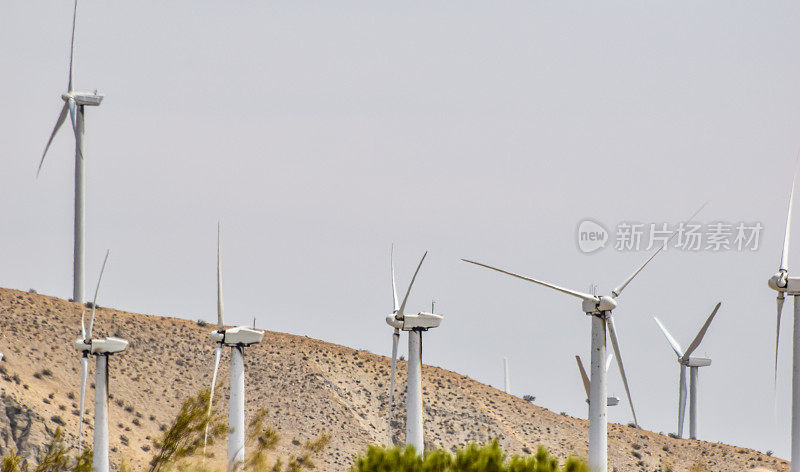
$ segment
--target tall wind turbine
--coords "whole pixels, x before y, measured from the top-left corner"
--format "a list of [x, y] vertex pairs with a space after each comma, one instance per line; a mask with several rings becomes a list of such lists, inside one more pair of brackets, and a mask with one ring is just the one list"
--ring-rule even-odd
[[[583, 385], [587, 396], [586, 403], [589, 404], [590, 390], [590, 381], [585, 370], [581, 359], [579, 355], [576, 355], [575, 357]], [[619, 398], [615, 396], [607, 396], [607, 406], [615, 406], [619, 404]], [[607, 358], [605, 365], [606, 373], [609, 369], [614, 356], [611, 353]]]
[[[788, 260], [792, 210], [797, 176], [797, 168], [796, 168], [790, 193], [784, 239], [779, 271], [769, 279], [768, 284], [770, 288], [777, 291], [777, 322], [775, 360], [775, 369], [774, 373], [776, 389], [777, 385], [778, 354], [781, 316], [786, 294], [794, 297], [794, 322], [792, 360], [793, 364], [792, 373], [792, 395], [791, 410], [792, 414], [791, 427], [791, 472], [800, 472], [800, 298], [800, 277], [788, 277]], [[798, 167], [800, 167], [800, 159], [798, 159]]]
[[[589, 467], [591, 472], [606, 472], [607, 468], [607, 379], [605, 366], [606, 354], [606, 330], [610, 337], [634, 419], [634, 423], [638, 426], [629, 388], [621, 356], [612, 312], [617, 306], [617, 298], [628, 285], [645, 267], [658, 254], [663, 250], [677, 233], [677, 229], [654, 253], [609, 295], [599, 296], [570, 289], [470, 260], [462, 259], [466, 262], [547, 287], [582, 300], [582, 311], [591, 317], [591, 368], [589, 415]], [[704, 205], [690, 217], [690, 222]]]
[[654, 319], [674, 351], [680, 366], [678, 419], [678, 437], [683, 437], [683, 425], [686, 403], [686, 368], [690, 367], [690, 384], [689, 388], [690, 404], [690, 439], [697, 439], [697, 404], [698, 368], [711, 365], [711, 359], [690, 356], [700, 344], [713, 319], [722, 303], [718, 303], [687, 349], [683, 351], [680, 345], [669, 332], [660, 320], [656, 316]]
[[245, 459], [245, 386], [243, 352], [244, 348], [262, 341], [265, 332], [245, 326], [225, 329], [224, 325], [221, 263], [222, 265], [220, 228], [218, 224], [217, 271], [217, 297], [218, 329], [210, 333], [210, 338], [217, 344], [215, 350], [211, 390], [208, 410], [210, 414], [222, 348], [224, 346], [231, 347], [230, 381], [229, 420], [228, 453], [227, 468], [231, 471], [240, 469]]
[[75, 186], [74, 209], [73, 300], [80, 303], [84, 303], [84, 244], [85, 200], [84, 161], [85, 151], [84, 140], [85, 106], [99, 106], [104, 96], [95, 93], [77, 92], [73, 89], [73, 62], [77, 5], [77, 0], [75, 0], [73, 12], [72, 33], [70, 47], [69, 72], [67, 92], [61, 96], [64, 103], [52, 132], [46, 145], [37, 170], [37, 178], [41, 170], [47, 152], [55, 136], [69, 114], [75, 138]]
[[88, 330], [85, 329], [83, 315], [81, 322], [81, 337], [75, 343], [75, 347], [81, 354], [81, 378], [79, 408], [79, 423], [78, 444], [81, 445], [81, 429], [83, 421], [84, 403], [88, 366], [88, 355], [96, 355], [95, 390], [95, 414], [93, 456], [93, 472], [109, 472], [109, 439], [108, 416], [109, 374], [109, 358], [114, 354], [124, 351], [128, 345], [128, 340], [115, 337], [92, 339], [97, 297], [102, 276], [110, 253], [107, 252], [98, 278]]
[[427, 251], [422, 257], [408, 287], [405, 297], [398, 308], [397, 303], [397, 294], [394, 281], [394, 268], [392, 256], [392, 273], [394, 304], [394, 311], [386, 317], [387, 324], [394, 328], [393, 339], [392, 367], [390, 375], [390, 416], [389, 433], [391, 442], [391, 413], [394, 385], [397, 345], [400, 330], [408, 332], [408, 350], [407, 410], [406, 421], [406, 444], [414, 446], [416, 453], [422, 455], [424, 448], [423, 431], [421, 374], [422, 368], [422, 332], [439, 326], [443, 318], [440, 314], [421, 312], [415, 314], [405, 313], [406, 304], [417, 275], [426, 256]]

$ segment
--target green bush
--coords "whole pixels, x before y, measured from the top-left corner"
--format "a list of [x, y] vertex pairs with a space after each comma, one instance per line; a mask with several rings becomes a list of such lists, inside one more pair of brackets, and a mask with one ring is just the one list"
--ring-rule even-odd
[[588, 468], [584, 462], [575, 458], [569, 458], [561, 468], [558, 460], [540, 445], [535, 455], [509, 455], [500, 448], [497, 439], [486, 445], [471, 444], [457, 450], [454, 454], [440, 449], [426, 451], [423, 456], [418, 456], [412, 446], [396, 447], [370, 446], [364, 454], [358, 456], [350, 472], [588, 472]]

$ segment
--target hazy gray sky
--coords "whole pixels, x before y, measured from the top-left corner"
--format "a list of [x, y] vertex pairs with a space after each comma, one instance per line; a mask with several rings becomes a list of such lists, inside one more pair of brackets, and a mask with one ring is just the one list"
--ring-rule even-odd
[[[589, 324], [576, 299], [461, 263], [459, 257], [475, 258], [582, 291], [595, 281], [607, 293], [645, 259], [647, 253], [604, 250], [585, 256], [576, 247], [575, 226], [588, 216], [612, 228], [618, 221], [676, 222], [709, 199], [699, 221], [761, 222], [765, 228], [758, 252], [665, 252], [625, 290], [615, 314], [637, 413], [643, 428], [675, 432], [678, 365], [651, 317], [657, 314], [685, 346], [718, 300], [724, 304], [697, 355], [709, 354], [715, 363], [700, 372], [700, 437], [789, 455], [791, 303], [785, 309], [776, 423], [771, 400], [775, 294], [765, 283], [778, 267], [787, 196], [800, 135], [800, 6], [794, 2], [404, 2], [343, 2], [170, 1], [107, 2], [80, 0], [75, 64], [77, 88], [107, 95], [101, 107], [87, 111], [87, 286], [93, 286], [106, 248], [113, 250], [99, 304], [132, 311], [210, 320], [215, 316], [215, 222], [222, 220], [227, 322], [248, 324], [255, 315], [261, 328], [306, 335], [383, 354], [390, 352], [391, 330], [383, 320], [391, 309], [389, 247], [395, 242], [399, 284], [404, 289], [422, 251], [431, 250], [410, 303], [411, 310], [426, 309], [434, 296], [446, 321], [425, 337], [424, 361], [502, 387], [502, 356], [510, 358], [513, 394], [534, 394], [539, 405], [585, 418], [586, 406], [573, 355], [589, 356]], [[67, 125], [53, 144], [40, 179], [33, 176], [66, 87], [72, 1], [5, 0], [0, 9], [0, 57], [4, 95], [0, 197], [3, 203], [0, 285], [68, 298], [71, 294], [73, 166], [73, 140]], [[625, 403], [610, 409], [610, 420], [625, 423], [632, 419]], [[612, 367], [608, 393], [625, 397], [618, 370]]]

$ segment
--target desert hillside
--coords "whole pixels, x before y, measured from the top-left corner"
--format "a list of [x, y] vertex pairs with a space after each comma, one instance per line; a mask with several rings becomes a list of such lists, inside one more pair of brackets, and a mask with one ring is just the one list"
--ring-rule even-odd
[[[281, 455], [295, 452], [292, 439], [303, 441], [328, 432], [333, 440], [318, 465], [322, 471], [347, 471], [354, 455], [372, 443], [385, 443], [389, 358], [313, 339], [268, 331], [262, 344], [246, 350], [248, 413], [265, 406], [269, 412], [269, 421], [282, 435]], [[80, 332], [81, 305], [52, 297], [0, 288], [0, 350], [5, 355], [0, 376], [0, 454], [15, 449], [32, 461], [58, 425], [63, 425], [71, 442], [77, 431], [77, 398], [79, 378], [79, 357], [72, 344]], [[212, 327], [181, 319], [143, 315], [102, 308], [98, 312], [96, 336], [122, 336], [131, 342], [127, 352], [111, 358], [110, 419], [112, 462], [117, 463], [123, 455], [139, 471], [148, 457], [151, 440], [176, 412], [182, 401], [210, 383], [213, 346], [207, 338]], [[448, 448], [497, 437], [503, 446], [514, 452], [534, 451], [540, 443], [562, 458], [571, 454], [586, 457], [588, 422], [552, 412], [445, 369], [424, 366], [423, 375], [426, 445]], [[741, 471], [753, 469], [789, 471], [788, 463], [752, 450], [709, 442], [678, 439], [613, 423], [609, 428], [609, 458], [616, 471], [684, 471], [700, 465], [711, 471]], [[404, 392], [398, 392], [395, 442], [404, 441]], [[84, 439], [91, 438], [93, 385], [91, 381]], [[226, 412], [227, 352], [223, 356], [220, 375], [224, 385], [221, 407]], [[405, 362], [399, 364], [398, 388], [404, 390]], [[224, 450], [219, 447], [215, 455], [224, 457]]]

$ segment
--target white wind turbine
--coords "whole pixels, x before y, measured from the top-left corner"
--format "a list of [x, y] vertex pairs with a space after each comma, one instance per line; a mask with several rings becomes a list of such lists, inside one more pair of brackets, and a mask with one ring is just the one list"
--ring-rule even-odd
[[73, 88], [73, 60], [77, 5], [77, 0], [74, 1], [72, 32], [70, 47], [69, 76], [67, 92], [61, 96], [64, 104], [42, 155], [37, 171], [37, 178], [41, 170], [47, 152], [55, 136], [69, 114], [75, 138], [75, 178], [74, 211], [74, 244], [73, 285], [73, 300], [80, 303], [84, 302], [84, 242], [85, 202], [84, 159], [85, 153], [84, 140], [85, 106], [99, 106], [104, 97], [96, 93], [76, 92]]
[[109, 356], [124, 351], [128, 345], [128, 340], [115, 337], [92, 339], [97, 297], [102, 277], [109, 255], [107, 251], [96, 287], [88, 331], [85, 329], [83, 314], [81, 321], [81, 337], [75, 343], [75, 347], [81, 354], [81, 377], [79, 407], [79, 422], [78, 443], [82, 448], [81, 437], [81, 429], [83, 422], [84, 404], [88, 366], [88, 355], [96, 355], [95, 390], [95, 409], [93, 455], [93, 472], [109, 472], [109, 440], [108, 417], [109, 373]]
[[424, 447], [423, 432], [421, 371], [422, 367], [422, 332], [439, 326], [443, 318], [440, 314], [421, 312], [415, 314], [405, 313], [405, 308], [416, 277], [427, 254], [427, 251], [422, 257], [408, 287], [405, 297], [399, 307], [394, 274], [393, 254], [391, 259], [394, 308], [392, 313], [386, 317], [387, 324], [394, 328], [393, 338], [392, 361], [390, 377], [390, 397], [389, 440], [391, 444], [391, 423], [395, 380], [397, 345], [399, 338], [399, 330], [407, 331], [409, 340], [407, 392], [406, 445], [413, 445], [417, 454], [422, 454]]
[[[576, 355], [575, 357], [585, 391], [587, 396], [586, 403], [589, 404], [590, 390], [590, 381], [585, 370], [581, 359], [579, 355]], [[607, 396], [607, 406], [615, 406], [619, 404], [620, 399], [615, 396]], [[605, 365], [606, 373], [609, 369], [614, 356], [611, 353], [607, 358]]]
[[[264, 335], [263, 331], [253, 329], [247, 326], [242, 326], [226, 329], [224, 325], [221, 262], [221, 244], [220, 229], [218, 224], [217, 271], [217, 297], [218, 329], [210, 333], [210, 337], [217, 345], [215, 349], [214, 365], [208, 411], [210, 415], [220, 358], [223, 345], [231, 348], [230, 382], [229, 419], [228, 454], [227, 467], [229, 471], [240, 470], [245, 460], [245, 386], [243, 352], [244, 348], [251, 345], [260, 343]], [[206, 428], [206, 440], [208, 430]]]
[[689, 388], [690, 406], [689, 410], [690, 422], [690, 439], [697, 439], [697, 404], [698, 368], [711, 365], [711, 359], [690, 356], [700, 344], [713, 319], [722, 303], [718, 303], [687, 349], [683, 351], [680, 345], [668, 331], [661, 321], [655, 316], [654, 319], [674, 351], [680, 366], [678, 422], [678, 437], [683, 437], [683, 425], [686, 403], [686, 367], [690, 367], [690, 383]]
[[510, 388], [510, 384], [509, 367], [508, 360], [505, 356], [503, 359], [504, 375], [504, 392], [508, 394], [511, 394]]
[[[779, 271], [769, 279], [768, 284], [770, 288], [777, 291], [777, 323], [774, 378], [776, 391], [777, 384], [778, 354], [781, 316], [786, 294], [794, 297], [794, 321], [792, 358], [793, 366], [792, 370], [791, 433], [791, 472], [800, 472], [800, 298], [800, 278], [788, 276], [788, 260], [792, 210], [797, 176], [797, 169], [796, 167], [789, 199], [784, 239]], [[800, 157], [796, 166], [800, 167]]]
[[[591, 317], [592, 322], [591, 337], [591, 357], [590, 366], [591, 372], [589, 414], [589, 467], [591, 472], [606, 472], [607, 468], [607, 379], [605, 366], [606, 354], [606, 329], [610, 337], [635, 424], [638, 425], [620, 352], [612, 311], [617, 305], [616, 299], [629, 284], [657, 254], [661, 252], [678, 232], [677, 229], [652, 255], [609, 295], [599, 296], [570, 289], [514, 273], [474, 261], [462, 259], [466, 262], [483, 267], [530, 282], [536, 283], [582, 300], [582, 311]], [[694, 217], [705, 205], [704, 203], [687, 221], [691, 221]]]

